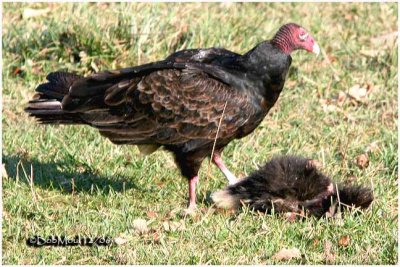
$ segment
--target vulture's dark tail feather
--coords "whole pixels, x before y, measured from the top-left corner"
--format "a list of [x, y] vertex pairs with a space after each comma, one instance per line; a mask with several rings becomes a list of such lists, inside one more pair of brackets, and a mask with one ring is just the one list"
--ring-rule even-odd
[[49, 82], [41, 84], [36, 88], [36, 94], [25, 109], [25, 112], [38, 119], [40, 123], [49, 124], [75, 124], [84, 123], [76, 114], [63, 112], [61, 102], [64, 96], [67, 94], [72, 83], [82, 77], [71, 73], [63, 72], [53, 72], [46, 77]]

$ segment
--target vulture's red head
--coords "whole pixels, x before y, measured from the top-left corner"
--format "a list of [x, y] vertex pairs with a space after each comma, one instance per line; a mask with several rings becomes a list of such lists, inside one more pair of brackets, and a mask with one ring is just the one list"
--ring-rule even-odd
[[309, 52], [314, 53], [318, 55], [320, 51], [318, 44], [314, 41], [313, 37], [302, 27], [294, 23], [290, 23], [282, 26], [271, 41], [274, 46], [280, 49], [283, 53], [289, 54], [293, 51], [299, 49], [303, 49]]

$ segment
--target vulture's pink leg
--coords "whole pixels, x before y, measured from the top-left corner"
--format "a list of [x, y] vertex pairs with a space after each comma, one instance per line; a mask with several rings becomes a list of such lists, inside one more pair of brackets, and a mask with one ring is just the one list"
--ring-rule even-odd
[[232, 174], [224, 164], [222, 159], [220, 155], [218, 153], [214, 153], [212, 160], [216, 165], [222, 172], [226, 178], [227, 178], [230, 185], [235, 184], [237, 181], [237, 179], [234, 174]]
[[198, 177], [197, 175], [189, 179], [189, 204], [188, 209], [191, 210], [196, 208], [196, 185], [198, 181]]

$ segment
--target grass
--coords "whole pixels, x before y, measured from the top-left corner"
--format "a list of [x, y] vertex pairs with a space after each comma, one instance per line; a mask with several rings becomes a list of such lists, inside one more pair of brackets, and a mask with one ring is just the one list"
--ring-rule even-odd
[[[9, 3], [3, 5], [3, 136], [3, 160], [7, 174], [3, 176], [3, 221], [2, 226], [3, 264], [314, 264], [395, 264], [398, 260], [398, 202], [397, 175], [398, 171], [397, 104], [398, 52], [393, 32], [397, 31], [397, 3], [361, 3], [295, 3], [221, 4], [217, 3], [143, 4], [43, 4]], [[322, 162], [324, 171], [338, 181], [372, 186], [376, 199], [371, 208], [359, 215], [347, 214], [342, 218], [317, 220], [313, 218], [291, 223], [280, 216], [257, 214], [245, 209], [237, 213], [216, 210], [209, 204], [209, 195], [227, 183], [220, 172], [205, 161], [202, 167], [197, 195], [201, 211], [192, 218], [180, 218], [179, 213], [186, 206], [187, 184], [175, 166], [171, 155], [164, 151], [159, 151], [146, 158], [140, 157], [137, 147], [113, 145], [89, 127], [67, 126], [40, 126], [22, 111], [33, 94], [36, 85], [44, 81], [46, 74], [57, 69], [64, 69], [85, 75], [101, 70], [125, 67], [158, 60], [179, 49], [217, 46], [244, 53], [261, 41], [270, 38], [282, 23], [295, 21], [309, 30], [322, 47], [322, 56], [316, 58], [304, 52], [296, 52], [285, 88], [278, 102], [252, 135], [227, 145], [223, 156], [230, 169], [241, 178], [274, 155], [289, 153], [312, 157]], [[106, 247], [66, 247], [34, 248], [26, 246], [25, 239], [36, 234], [46, 236], [51, 234], [72, 237], [78, 234], [91, 237], [102, 236], [119, 237], [126, 240], [125, 244]], [[359, 102], [348, 97], [343, 101], [337, 98], [341, 92], [347, 93], [355, 85], [371, 89], [365, 101]], [[302, 254], [301, 259], [279, 261], [271, 258], [279, 249], [297, 247]], [[146, 220], [151, 231], [139, 235], [132, 226], [138, 217]], [[355, 158], [368, 149], [369, 166], [360, 170], [355, 163]], [[48, 11], [33, 17], [29, 9]], [[165, 227], [169, 223], [183, 226], [177, 229]]]

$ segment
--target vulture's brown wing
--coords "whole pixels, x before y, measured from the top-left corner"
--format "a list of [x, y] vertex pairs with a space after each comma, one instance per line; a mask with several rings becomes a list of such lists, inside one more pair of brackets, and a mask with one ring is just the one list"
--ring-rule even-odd
[[[256, 112], [256, 108], [252, 104], [252, 95], [245, 91], [237, 89], [224, 80], [224, 68], [212, 65], [205, 65], [187, 58], [191, 63], [179, 63], [171, 61], [165, 68], [157, 67], [157, 63], [141, 66], [140, 72], [135, 68], [100, 73], [78, 81], [71, 86], [70, 92], [63, 100], [63, 109], [73, 112], [79, 112], [82, 119], [93, 126], [98, 128], [102, 134], [115, 143], [138, 144], [177, 145], [184, 145], [184, 151], [190, 151], [213, 142], [216, 136], [218, 127], [221, 119], [220, 128], [218, 134], [218, 139], [229, 139], [241, 134], [241, 129]], [[204, 67], [208, 67], [208, 72], [203, 71]], [[201, 64], [197, 69], [196, 64]]]

